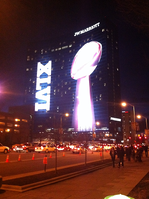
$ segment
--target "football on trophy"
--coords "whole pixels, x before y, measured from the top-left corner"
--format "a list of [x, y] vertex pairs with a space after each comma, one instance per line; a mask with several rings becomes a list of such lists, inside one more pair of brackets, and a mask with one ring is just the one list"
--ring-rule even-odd
[[77, 53], [74, 58], [72, 63], [71, 70], [71, 77], [76, 80], [86, 76], [89, 76], [95, 69], [97, 65], [100, 60], [102, 52], [102, 46], [99, 42], [93, 41], [86, 43]]

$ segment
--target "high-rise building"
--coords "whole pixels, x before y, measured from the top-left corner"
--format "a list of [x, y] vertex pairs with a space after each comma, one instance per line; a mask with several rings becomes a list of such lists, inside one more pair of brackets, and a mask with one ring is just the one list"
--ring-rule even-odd
[[[40, 118], [44, 118], [43, 121], [47, 121], [47, 123], [35, 126], [42, 126], [42, 130], [54, 127], [56, 121], [51, 118], [59, 117], [60, 122], [63, 114], [67, 112], [70, 116], [66, 125], [68, 127], [72, 127], [72, 117], [74, 109], [76, 86], [76, 80], [72, 79], [70, 73], [73, 60], [79, 49], [87, 43], [92, 41], [99, 42], [102, 46], [102, 53], [101, 58], [96, 68], [90, 76], [90, 82], [95, 120], [100, 125], [96, 127], [96, 138], [103, 139], [109, 139], [120, 140], [122, 139], [121, 122], [121, 108], [120, 103], [121, 99], [120, 82], [119, 56], [118, 49], [118, 38], [117, 27], [112, 23], [106, 19], [95, 23], [88, 27], [84, 27], [73, 33], [68, 33], [67, 35], [53, 38], [47, 41], [35, 42], [30, 44], [27, 51], [26, 79], [25, 100], [25, 104], [35, 104], [35, 117]], [[35, 131], [38, 133], [38, 127]], [[65, 123], [65, 118], [62, 119]]]
[[132, 126], [133, 116], [133, 112], [131, 111], [122, 111], [122, 125], [123, 137], [124, 145], [131, 144], [132, 144], [132, 140], [134, 141], [132, 138]]
[[[133, 142], [140, 143], [141, 143], [143, 140], [144, 142], [143, 137], [146, 138], [148, 138], [144, 136], [145, 123], [141, 121], [139, 121], [135, 122], [135, 127], [133, 122], [134, 118], [134, 114], [133, 111], [128, 110], [126, 111], [123, 110], [122, 113], [122, 127], [123, 137], [124, 145], [133, 144], [135, 143]], [[140, 141], [139, 138], [141, 138], [142, 135], [142, 139]], [[135, 129], [135, 135], [134, 132], [134, 127]]]

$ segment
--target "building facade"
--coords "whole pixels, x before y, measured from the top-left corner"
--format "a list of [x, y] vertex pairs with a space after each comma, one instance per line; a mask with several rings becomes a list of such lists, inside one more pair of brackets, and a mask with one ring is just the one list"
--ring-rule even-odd
[[133, 112], [131, 111], [122, 111], [122, 127], [123, 135], [124, 145], [131, 144], [132, 140], [132, 126], [133, 116]]
[[[72, 79], [70, 73], [73, 60], [79, 49], [87, 43], [93, 41], [99, 42], [102, 46], [102, 53], [101, 58], [94, 72], [90, 76], [90, 81], [93, 105], [95, 120], [99, 124], [94, 130], [96, 133], [98, 139], [116, 140], [120, 141], [122, 139], [121, 120], [121, 108], [120, 103], [121, 99], [120, 82], [119, 53], [118, 55], [118, 35], [116, 26], [106, 19], [103, 20], [83, 29], [58, 38], [57, 37], [47, 41], [43, 41], [29, 44], [27, 52], [26, 77], [25, 104], [35, 104], [35, 117], [37, 122], [35, 126], [35, 133], [40, 133], [38, 127], [42, 128], [42, 131], [53, 128], [57, 128], [62, 126], [73, 130], [72, 117], [74, 109], [76, 86], [76, 80]], [[65, 113], [69, 113], [70, 117], [66, 119], [64, 115]], [[63, 118], [64, 124], [60, 123]]]
[[4, 144], [2, 145], [7, 145], [11, 147], [12, 145], [17, 143], [18, 144], [24, 143], [28, 141], [29, 141], [30, 131], [30, 123], [29, 114], [26, 114], [22, 112], [18, 113], [9, 111], [11, 112], [8, 113], [4, 112], [0, 112], [0, 143]]
[[139, 119], [136, 123], [135, 121], [135, 126], [133, 121], [134, 119], [134, 115], [133, 111], [132, 111], [126, 110], [128, 111], [122, 111], [122, 127], [123, 137], [124, 145], [128, 145], [136, 143], [141, 143], [142, 141], [145, 142], [146, 136], [144, 133], [145, 129], [145, 122], [139, 121]]

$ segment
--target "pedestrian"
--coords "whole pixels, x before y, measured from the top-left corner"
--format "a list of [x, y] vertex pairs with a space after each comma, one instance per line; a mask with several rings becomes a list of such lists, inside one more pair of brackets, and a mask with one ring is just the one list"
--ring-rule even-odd
[[117, 158], [119, 158], [119, 152], [120, 148], [121, 147], [117, 146], [116, 153], [117, 154]]
[[145, 156], [148, 157], [148, 145], [145, 145], [144, 149], [145, 151]]
[[132, 154], [131, 147], [128, 145], [126, 149], [126, 157], [128, 160], [129, 162], [131, 158], [131, 152]]
[[135, 162], [136, 156], [136, 152], [137, 152], [135, 148], [133, 148], [132, 151], [132, 157]]
[[114, 148], [113, 146], [110, 150], [110, 155], [112, 160], [113, 166], [114, 168], [115, 166], [115, 157], [116, 153]]
[[141, 162], [142, 162], [142, 159], [143, 149], [141, 145], [138, 150], [138, 161]]
[[121, 145], [118, 151], [119, 162], [119, 166], [118, 166], [120, 169], [120, 165], [121, 163], [124, 168], [124, 149]]

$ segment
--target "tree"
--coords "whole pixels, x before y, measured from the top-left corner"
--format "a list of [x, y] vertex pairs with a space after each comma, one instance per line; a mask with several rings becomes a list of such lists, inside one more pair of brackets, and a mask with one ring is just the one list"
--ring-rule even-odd
[[147, 0], [123, 0], [125, 1], [118, 0], [114, 0], [116, 4], [116, 9], [117, 11], [124, 20], [132, 26], [136, 28], [138, 30], [144, 33], [149, 37], [149, 1]]

